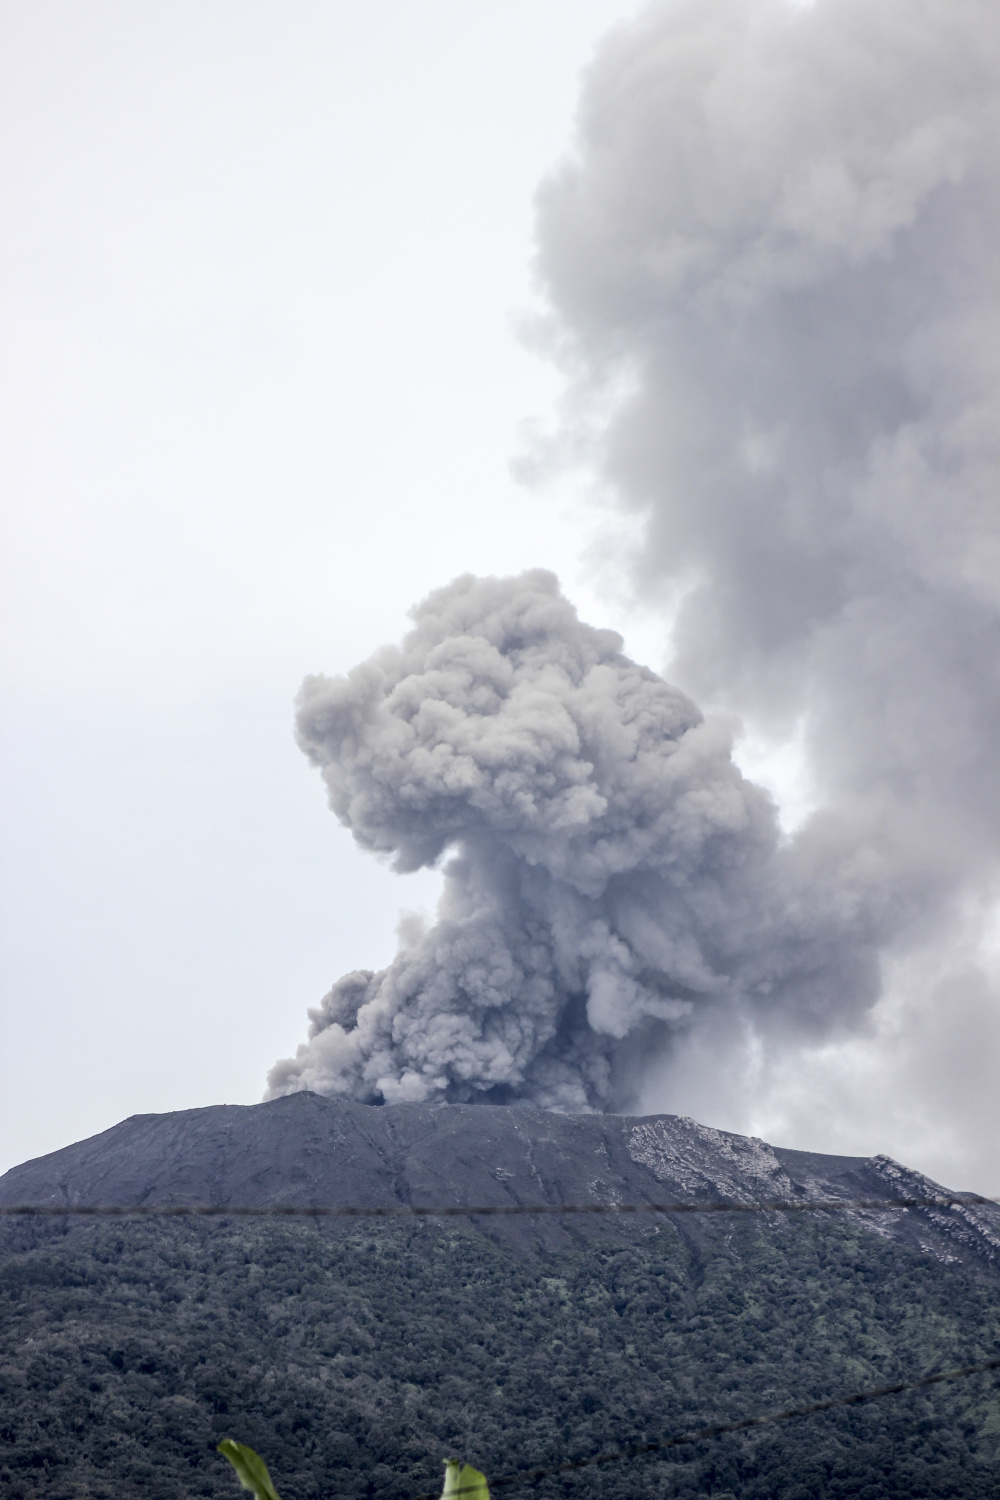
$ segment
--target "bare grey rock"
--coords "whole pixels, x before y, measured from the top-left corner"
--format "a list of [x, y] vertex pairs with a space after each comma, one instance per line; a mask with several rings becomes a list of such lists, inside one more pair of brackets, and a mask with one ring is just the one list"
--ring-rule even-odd
[[[884, 1157], [852, 1158], [788, 1150], [666, 1114], [640, 1118], [603, 1114], [567, 1115], [526, 1107], [415, 1104], [379, 1107], [303, 1092], [253, 1106], [222, 1105], [158, 1115], [134, 1116], [101, 1134], [13, 1168], [0, 1179], [0, 1205], [339, 1207], [696, 1203], [754, 1204], [947, 1196], [946, 1189]], [[1000, 1209], [990, 1206], [846, 1211], [863, 1230], [905, 1242], [941, 1260], [1000, 1260]], [[522, 1239], [562, 1233], [648, 1233], [656, 1218], [609, 1215], [558, 1220], [484, 1220], [484, 1225]], [[698, 1235], [700, 1215], [678, 1215], [686, 1235]]]

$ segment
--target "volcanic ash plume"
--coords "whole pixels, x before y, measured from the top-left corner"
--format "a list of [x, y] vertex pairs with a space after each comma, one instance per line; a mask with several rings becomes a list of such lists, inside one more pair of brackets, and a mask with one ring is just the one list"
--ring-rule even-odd
[[[939, 1137], [964, 1113], [968, 1138], [997, 1139], [997, 1088], [969, 1089], [970, 1067], [995, 1078], [1000, 1056], [995, 906], [1000, 836], [1000, 359], [1000, 5], [990, 0], [660, 0], [614, 31], [598, 54], [583, 89], [573, 150], [538, 194], [537, 267], [550, 312], [549, 343], [570, 378], [568, 451], [589, 453], [605, 496], [631, 513], [642, 544], [627, 559], [634, 593], [673, 615], [671, 677], [708, 709], [736, 713], [771, 745], [799, 736], [820, 813], [797, 840], [849, 902], [859, 898], [845, 851], [854, 844], [857, 874], [883, 896], [869, 917], [880, 932], [889, 1001], [872, 1024], [890, 1028], [869, 1098], [882, 1089], [905, 1040], [912, 1048], [907, 1117]], [[712, 1019], [704, 1096], [684, 1103], [745, 1129], [753, 1114], [729, 1112], [718, 1084], [723, 1034]], [[929, 1089], [948, 1089], [937, 1124], [923, 1125]], [[751, 1052], [744, 1078], [767, 1078]], [[810, 1131], [821, 1105], [803, 1111]]]
[[645, 1063], [659, 1056], [702, 1007], [720, 1007], [766, 1028], [770, 1016], [809, 1034], [822, 1033], [876, 995], [873, 943], [886, 916], [876, 863], [827, 849], [824, 861], [779, 846], [772, 803], [732, 764], [727, 726], [704, 718], [689, 698], [622, 654], [619, 636], [581, 623], [551, 574], [539, 570], [510, 580], [462, 578], [420, 604], [402, 646], [384, 648], [343, 678], [307, 678], [297, 704], [299, 744], [323, 773], [333, 811], [363, 848], [391, 856], [401, 873], [444, 860], [445, 888], [433, 928], [403, 930], [399, 953], [387, 969], [343, 976], [311, 1015], [310, 1040], [270, 1073], [270, 1096], [308, 1088], [374, 1102], [522, 1099], [559, 1109], [623, 1108], [636, 1098]]
[[539, 194], [538, 264], [551, 312], [553, 341], [581, 393], [610, 380], [627, 389], [594, 445], [609, 494], [646, 519], [633, 582], [653, 602], [685, 597], [673, 636], [672, 676], [703, 703], [722, 704], [779, 736], [801, 723], [822, 801], [864, 815], [874, 807], [937, 845], [938, 857], [970, 872], [1000, 836], [996, 774], [1000, 592], [1000, 214], [1000, 7], [991, 0], [700, 0], [655, 5], [607, 41], [584, 88], [575, 151]]

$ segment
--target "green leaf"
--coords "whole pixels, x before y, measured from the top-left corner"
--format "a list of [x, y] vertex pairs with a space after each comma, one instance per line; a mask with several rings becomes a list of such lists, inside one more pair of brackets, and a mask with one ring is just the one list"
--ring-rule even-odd
[[447, 1460], [442, 1500], [452, 1500], [455, 1496], [463, 1500], [489, 1500], [489, 1492], [486, 1478], [481, 1472], [469, 1465], [462, 1465], [456, 1460]]
[[235, 1470], [242, 1487], [253, 1492], [258, 1500], [281, 1500], [271, 1481], [266, 1464], [252, 1449], [231, 1439], [224, 1439], [217, 1446], [218, 1451], [227, 1458]]

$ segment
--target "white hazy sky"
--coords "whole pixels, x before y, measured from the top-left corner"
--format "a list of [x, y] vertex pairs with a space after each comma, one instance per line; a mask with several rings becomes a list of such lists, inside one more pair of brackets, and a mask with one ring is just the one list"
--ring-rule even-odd
[[[259, 1099], [268, 1067], [303, 1039], [304, 1013], [342, 972], [390, 960], [399, 908], [433, 905], [437, 876], [396, 877], [354, 849], [291, 737], [291, 700], [306, 672], [342, 672], [403, 630], [408, 606], [458, 573], [552, 567], [587, 621], [621, 630], [631, 655], [660, 666], [670, 623], [638, 608], [602, 559], [602, 519], [588, 506], [585, 475], [528, 488], [510, 473], [533, 425], [550, 426], [561, 383], [517, 338], [516, 322], [532, 309], [533, 190], [569, 141], [581, 70], [607, 29], [637, 8], [620, 0], [445, 0], [275, 4], [251, 0], [36, 0], [0, 4], [2, 453], [2, 1043], [0, 1047], [0, 1170], [139, 1113]], [[780, 1080], [789, 1101], [757, 1119], [718, 1118], [705, 1123], [766, 1130], [784, 1144], [888, 1152], [942, 1176], [982, 1159], [959, 1140], [911, 1145], [891, 1108], [849, 1129], [830, 1118], [842, 1076], [866, 1076], [877, 1095], [879, 1055], [860, 1038], [830, 1061], [811, 1106], [811, 1077]], [[787, 826], [809, 805], [800, 744], [745, 746], [744, 766], [777, 791]]]
[[42, 0], [2, 5], [2, 302], [3, 1041], [0, 1053], [0, 1168], [143, 1112], [260, 1098], [267, 1068], [301, 1039], [304, 1012], [346, 968], [389, 960], [399, 908], [433, 903], [436, 877], [399, 879], [355, 851], [291, 738], [291, 700], [306, 671], [341, 671], [402, 630], [409, 605], [460, 571], [503, 572], [539, 564], [555, 568], [585, 613], [628, 628], [622, 610], [597, 600], [582, 557], [587, 521], [568, 493], [531, 494], [508, 473], [523, 421], [545, 420], [557, 378], [516, 340], [513, 321], [529, 307], [533, 187], [568, 139], [580, 71], [603, 32], [632, 8], [621, 0], [369, 1], [365, 4]]

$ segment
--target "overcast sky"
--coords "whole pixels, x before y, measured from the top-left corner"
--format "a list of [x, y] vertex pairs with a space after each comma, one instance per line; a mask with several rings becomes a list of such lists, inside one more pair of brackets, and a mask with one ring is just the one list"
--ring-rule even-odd
[[[407, 608], [459, 573], [500, 574], [550, 567], [586, 622], [619, 630], [632, 657], [659, 669], [668, 661], [676, 595], [635, 584], [622, 541], [642, 532], [636, 505], [612, 514], [591, 502], [622, 476], [586, 456], [550, 474], [538, 434], [565, 429], [562, 376], [524, 334], [542, 304], [533, 277], [536, 187], [568, 148], [584, 68], [606, 31], [637, 8], [612, 0], [443, 0], [284, 5], [232, 0], [131, 3], [2, 4], [2, 341], [3, 1043], [0, 1053], [0, 1169], [110, 1126], [129, 1114], [260, 1099], [268, 1069], [303, 1039], [305, 1013], [343, 972], [390, 962], [400, 908], [433, 909], [441, 877], [430, 871], [399, 877], [354, 847], [292, 737], [292, 699], [307, 672], [342, 673], [405, 629]], [[868, 1030], [770, 1075], [766, 1092], [742, 1092], [701, 1056], [687, 1086], [667, 1077], [649, 1104], [802, 1147], [887, 1152], [959, 1185], [1000, 1191], [1000, 1173], [982, 1139], [991, 1111], [953, 1115], [954, 1088], [935, 1094], [927, 1054], [959, 1045], [948, 1076], [989, 1092], [997, 1054], [938, 1034], [918, 1006], [929, 1040], [911, 1069], [897, 1069], [899, 985]], [[800, 719], [791, 713], [781, 734], [758, 727], [737, 754], [777, 797], [786, 831], [809, 813], [813, 788]], [[998, 1035], [995, 998], [975, 1011]]]
[[457, 573], [552, 566], [584, 606], [583, 527], [569, 491], [540, 498], [509, 477], [523, 421], [546, 420], [558, 378], [515, 337], [514, 322], [529, 308], [533, 189], [568, 140], [580, 72], [602, 32], [629, 8], [619, 0], [323, 3], [43, 3], [2, 6], [3, 386], [3, 1024], [0, 1165], [41, 1153], [139, 1112], [260, 1099], [268, 1068], [300, 1039], [304, 1012], [343, 970], [389, 959], [399, 907], [433, 904], [437, 876], [394, 877], [352, 848], [292, 738], [292, 700], [306, 671], [341, 671], [402, 630], [409, 606]]

